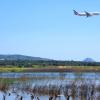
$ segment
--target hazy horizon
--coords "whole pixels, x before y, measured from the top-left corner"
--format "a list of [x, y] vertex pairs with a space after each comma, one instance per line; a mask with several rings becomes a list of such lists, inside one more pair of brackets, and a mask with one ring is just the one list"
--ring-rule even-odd
[[[59, 59], [47, 58], [46, 59], [56, 60], [67, 61], [83, 61], [87, 59], [90, 59], [94, 61], [99, 62], [97, 61], [93, 58], [89, 57], [85, 57], [87, 58], [79, 59]], [[45, 57], [35, 56], [31, 55], [19, 54], [0, 54], [1, 55], [12, 55], [10, 56], [16, 55], [25, 56], [34, 57], [38, 57], [43, 58]]]
[[0, 1], [0, 54], [18, 54], [32, 56], [46, 58], [60, 60], [82, 60], [88, 57], [88, 58], [92, 58], [96, 61], [100, 61], [100, 45], [99, 47], [100, 41], [100, 28], [99, 30], [100, 22], [100, 16], [96, 16], [88, 18], [75, 16], [73, 13], [73, 9], [80, 12], [86, 11], [93, 12], [100, 12], [99, 0], [91, 1], [84, 1], [76, 0], [78, 1], [68, 0], [14, 0], [16, 1], [10, 0], [3, 0], [5, 1]]

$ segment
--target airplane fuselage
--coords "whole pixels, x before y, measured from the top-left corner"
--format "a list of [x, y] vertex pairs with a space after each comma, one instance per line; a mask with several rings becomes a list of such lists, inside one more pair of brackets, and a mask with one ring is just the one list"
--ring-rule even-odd
[[73, 10], [75, 15], [80, 16], [84, 16], [88, 17], [98, 15], [100, 15], [100, 12], [88, 12], [84, 11], [84, 13], [80, 13], [74, 10]]
[[84, 13], [79, 13], [76, 15], [82, 16], [86, 16], [86, 14]]

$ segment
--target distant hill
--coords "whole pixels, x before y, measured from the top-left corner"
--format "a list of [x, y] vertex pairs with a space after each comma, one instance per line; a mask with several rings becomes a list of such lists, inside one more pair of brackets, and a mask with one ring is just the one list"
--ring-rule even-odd
[[41, 58], [39, 57], [26, 56], [24, 55], [0, 55], [0, 60], [41, 60], [48, 61], [52, 59]]
[[85, 62], [96, 62], [94, 59], [90, 58], [86, 58], [82, 61]]

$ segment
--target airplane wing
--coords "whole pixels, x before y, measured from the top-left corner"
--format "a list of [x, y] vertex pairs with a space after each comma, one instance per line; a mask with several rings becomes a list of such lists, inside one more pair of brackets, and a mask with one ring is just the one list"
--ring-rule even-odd
[[87, 17], [88, 17], [92, 16], [90, 13], [85, 11]]

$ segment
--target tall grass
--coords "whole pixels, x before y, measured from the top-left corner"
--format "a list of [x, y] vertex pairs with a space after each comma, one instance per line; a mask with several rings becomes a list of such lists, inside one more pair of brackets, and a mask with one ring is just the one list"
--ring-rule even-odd
[[0, 70], [0, 72], [23, 72], [24, 70], [24, 68], [13, 67], [9, 68], [5, 67], [7, 68], [1, 67]]
[[46, 71], [50, 71], [48, 72], [52, 71], [50, 72], [54, 71], [56, 72], [57, 71], [58, 72], [63, 71], [61, 72], [66, 71], [70, 71], [74, 72], [72, 71], [78, 72], [82, 71], [80, 72], [84, 71], [82, 72], [87, 71], [87, 72], [90, 71], [95, 71], [93, 72], [97, 71], [95, 72], [100, 72], [100, 66], [41, 66], [35, 65], [30, 68], [28, 68], [26, 67], [27, 68], [22, 67], [20, 68], [16, 66], [6, 67], [4, 66], [0, 67], [0, 72], [30, 72], [34, 71], [32, 72], [37, 71], [37, 72], [40, 71], [44, 71], [44, 73], [46, 68]]

